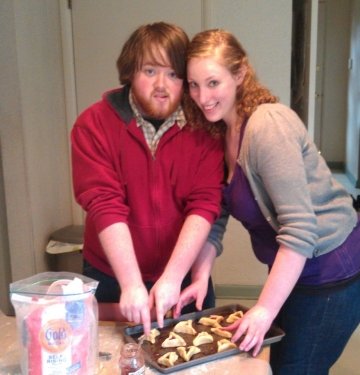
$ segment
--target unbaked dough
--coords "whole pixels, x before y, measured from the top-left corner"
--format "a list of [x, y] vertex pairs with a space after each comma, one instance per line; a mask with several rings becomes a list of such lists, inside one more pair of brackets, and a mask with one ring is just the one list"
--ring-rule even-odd
[[208, 332], [204, 331], [202, 332], [201, 332], [195, 337], [193, 341], [193, 345], [196, 346], [202, 345], [208, 343], [212, 343], [214, 340], [212, 336]]
[[158, 358], [157, 362], [162, 365], [166, 367], [173, 367], [178, 358], [178, 355], [174, 352], [169, 352]]
[[195, 335], [197, 334], [197, 331], [193, 328], [192, 323], [193, 322], [190, 318], [190, 320], [181, 321], [177, 323], [173, 329], [174, 332], [177, 333], [181, 333]]
[[192, 356], [196, 354], [201, 352], [201, 349], [195, 346], [191, 346], [187, 348], [183, 347], [179, 347], [178, 346], [177, 351], [182, 358], [187, 362], [192, 358]]
[[170, 332], [168, 338], [166, 338], [162, 344], [162, 347], [165, 348], [173, 347], [186, 346], [186, 343], [184, 339], [180, 336], [174, 332]]

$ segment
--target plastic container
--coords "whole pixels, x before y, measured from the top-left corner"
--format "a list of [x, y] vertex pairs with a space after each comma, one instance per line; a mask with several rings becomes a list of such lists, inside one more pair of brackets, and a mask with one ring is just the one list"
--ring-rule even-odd
[[121, 350], [119, 362], [120, 374], [123, 375], [140, 375], [145, 374], [145, 364], [143, 352], [141, 346], [135, 343], [128, 343], [124, 344]]
[[98, 282], [79, 274], [64, 272], [45, 272], [10, 284], [10, 297], [15, 310], [17, 327], [21, 351], [20, 356], [22, 374], [31, 375], [87, 375], [96, 373], [98, 346], [98, 306], [94, 295], [97, 287]]

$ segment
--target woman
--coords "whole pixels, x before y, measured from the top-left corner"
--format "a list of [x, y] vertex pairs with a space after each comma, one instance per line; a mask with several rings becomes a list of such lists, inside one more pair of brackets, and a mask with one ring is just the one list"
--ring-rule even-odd
[[[253, 350], [253, 356], [259, 352], [266, 332], [274, 321], [287, 333], [282, 341], [271, 347], [271, 363], [274, 374], [328, 374], [330, 368], [339, 357], [352, 333], [360, 322], [360, 223], [350, 197], [340, 184], [335, 181], [325, 162], [308, 136], [304, 125], [291, 109], [277, 101], [270, 91], [259, 83], [243, 48], [233, 35], [223, 30], [209, 30], [197, 34], [191, 42], [188, 52], [188, 77], [189, 93], [196, 107], [190, 101], [186, 104], [190, 120], [212, 127], [214, 132], [222, 132], [224, 136], [227, 178], [223, 193], [224, 208], [248, 230], [256, 257], [270, 267], [268, 277], [257, 302], [238, 323], [234, 323], [230, 329], [235, 331], [233, 337], [234, 342], [245, 333], [245, 337], [240, 344], [240, 349], [246, 351]], [[190, 297], [184, 293], [183, 300]], [[192, 298], [197, 298], [193, 290]]]

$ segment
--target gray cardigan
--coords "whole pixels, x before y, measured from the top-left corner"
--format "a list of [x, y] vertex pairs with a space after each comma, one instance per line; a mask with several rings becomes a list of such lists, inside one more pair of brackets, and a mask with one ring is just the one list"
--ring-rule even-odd
[[[277, 241], [309, 258], [327, 253], [343, 243], [353, 229], [357, 222], [357, 214], [352, 205], [351, 197], [343, 187], [335, 180], [325, 162], [310, 139], [304, 125], [294, 111], [282, 104], [261, 104], [248, 120], [238, 161], [248, 179], [254, 195], [264, 216], [277, 233]], [[227, 215], [224, 211], [222, 217], [215, 223], [209, 236], [209, 241], [213, 243], [220, 253], [222, 249], [221, 242], [226, 227]]]

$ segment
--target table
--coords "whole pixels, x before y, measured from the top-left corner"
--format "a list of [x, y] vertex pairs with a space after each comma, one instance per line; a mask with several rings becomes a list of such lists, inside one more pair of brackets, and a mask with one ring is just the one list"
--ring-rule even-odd
[[[199, 375], [203, 374], [222, 375], [248, 374], [255, 375], [272, 375], [271, 369], [267, 360], [268, 352], [268, 348], [265, 348], [258, 358], [253, 358], [244, 353], [192, 367], [182, 371], [174, 372], [174, 375]], [[0, 330], [1, 334], [0, 375], [21, 375], [19, 359], [19, 345], [17, 339], [17, 332], [15, 318], [4, 315], [0, 310]], [[119, 374], [117, 366], [120, 350], [123, 343], [123, 339], [121, 333], [124, 323], [119, 323], [99, 321], [99, 351], [111, 353], [111, 360], [99, 360], [98, 369], [96, 375], [114, 375]], [[147, 366], [146, 375], [162, 373]]]

